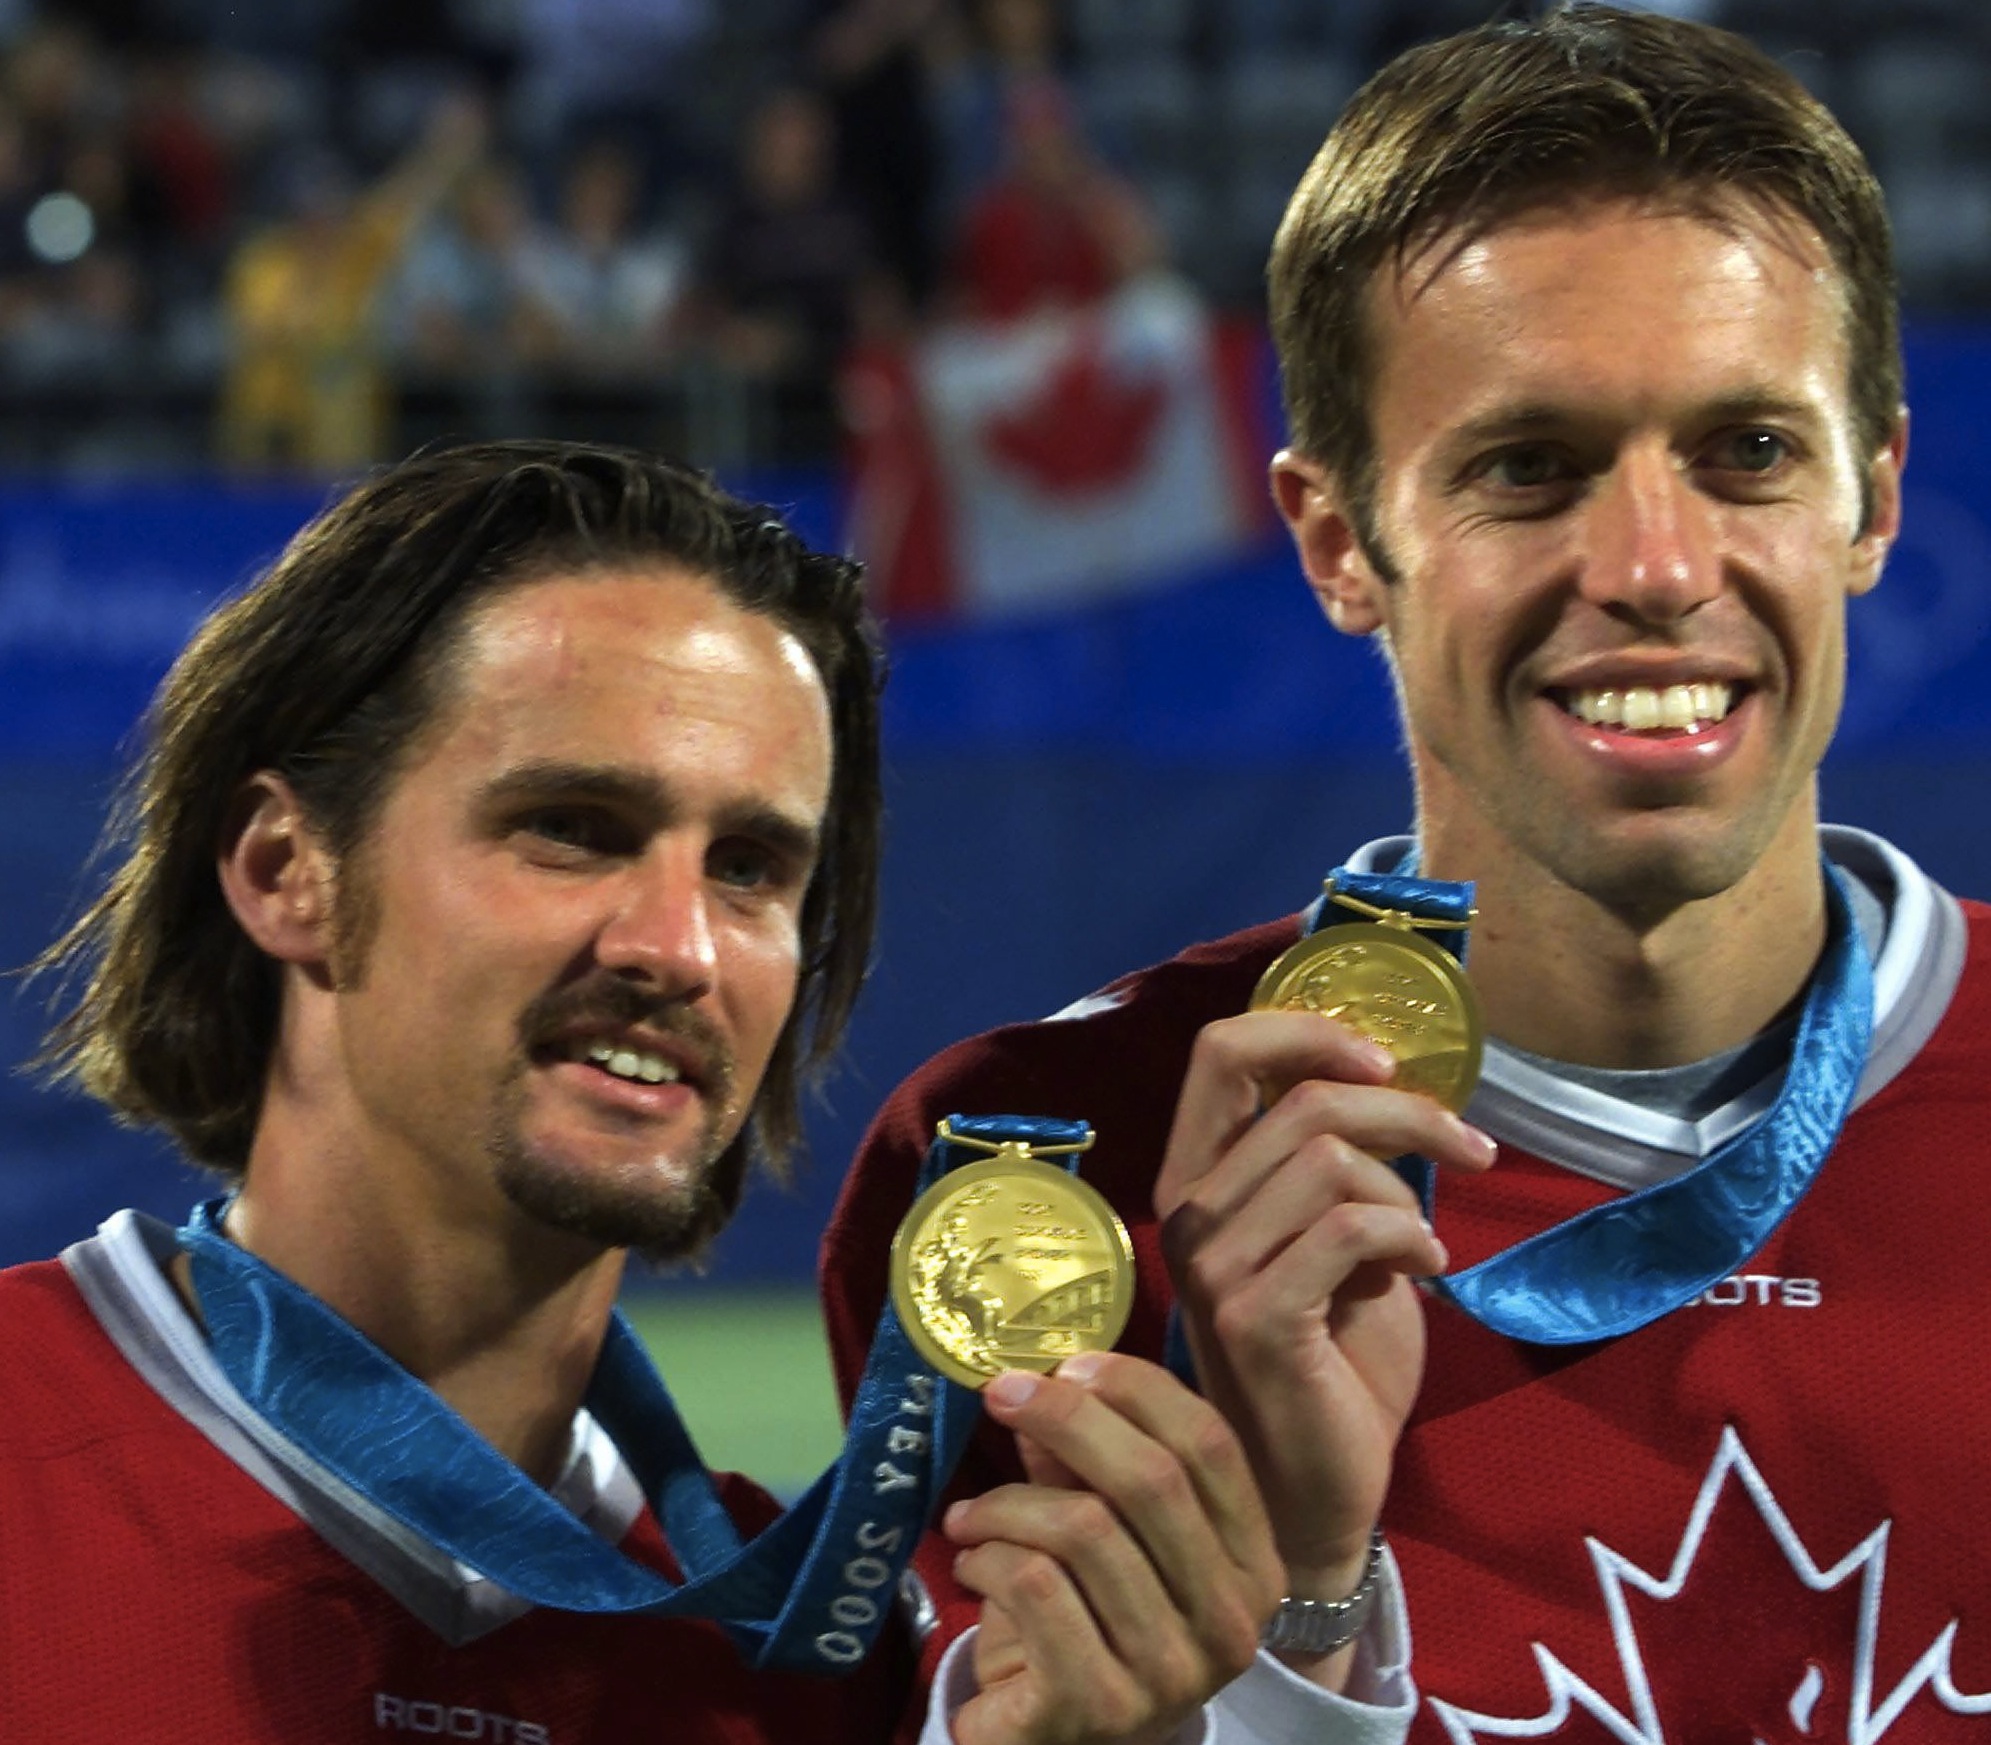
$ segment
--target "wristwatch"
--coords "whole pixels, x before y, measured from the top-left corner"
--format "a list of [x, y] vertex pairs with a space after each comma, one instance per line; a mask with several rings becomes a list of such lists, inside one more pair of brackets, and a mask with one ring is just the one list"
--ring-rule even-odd
[[1261, 1632], [1260, 1647], [1278, 1653], [1307, 1656], [1325, 1655], [1348, 1645], [1360, 1635], [1373, 1610], [1380, 1583], [1383, 1537], [1380, 1527], [1373, 1533], [1363, 1573], [1353, 1592], [1341, 1600], [1325, 1601], [1287, 1597]]

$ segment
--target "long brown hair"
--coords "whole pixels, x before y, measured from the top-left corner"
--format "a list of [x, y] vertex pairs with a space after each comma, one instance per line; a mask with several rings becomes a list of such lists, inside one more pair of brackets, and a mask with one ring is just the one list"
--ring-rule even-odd
[[375, 474], [304, 527], [262, 577], [205, 619], [160, 686], [145, 720], [145, 748], [114, 809], [100, 851], [114, 866], [100, 895], [32, 967], [73, 996], [37, 1062], [52, 1078], [77, 1084], [131, 1122], [166, 1126], [191, 1159], [232, 1175], [245, 1167], [275, 1040], [280, 985], [275, 967], [238, 927], [220, 891], [215, 860], [243, 783], [259, 769], [281, 772], [340, 860], [356, 850], [444, 691], [451, 655], [471, 607], [499, 587], [553, 574], [668, 562], [710, 579], [733, 603], [775, 619], [809, 650], [831, 704], [834, 767], [820, 856], [802, 911], [800, 989], [747, 1123], [716, 1177], [735, 1200], [751, 1157], [779, 1171], [800, 1139], [800, 1086], [834, 1053], [867, 969], [875, 918], [880, 838], [877, 701], [884, 670], [856, 564], [808, 549], [769, 509], [737, 499], [685, 464], [634, 450], [526, 440], [433, 451]]

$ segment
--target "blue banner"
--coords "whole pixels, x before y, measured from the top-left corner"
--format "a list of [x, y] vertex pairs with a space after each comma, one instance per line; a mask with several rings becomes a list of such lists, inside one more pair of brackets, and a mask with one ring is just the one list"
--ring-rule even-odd
[[[1387, 679], [1374, 649], [1326, 628], [1282, 539], [1269, 539], [1252, 557], [1142, 595], [1024, 622], [906, 627], [893, 635], [894, 679], [886, 697], [889, 742], [899, 750], [947, 752], [1050, 750], [1173, 758], [1271, 758], [1394, 748], [1397, 736]], [[316, 489], [252, 489], [193, 480], [142, 485], [0, 486], [0, 760], [111, 756], [199, 614], [273, 556], [323, 499]], [[1900, 742], [1939, 741], [1948, 753], [1991, 746], [1991, 448], [1982, 435], [1982, 408], [1991, 402], [1991, 332], [1921, 332], [1907, 348], [1913, 419], [1904, 529], [1881, 585], [1850, 612], [1851, 679], [1838, 751], [1865, 754]], [[839, 543], [841, 512], [831, 480], [790, 477], [743, 487], [780, 504], [815, 543]]]

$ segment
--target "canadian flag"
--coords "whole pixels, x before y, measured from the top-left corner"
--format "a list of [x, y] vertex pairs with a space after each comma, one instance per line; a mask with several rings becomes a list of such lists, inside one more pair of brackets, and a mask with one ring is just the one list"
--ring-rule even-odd
[[1225, 557], [1264, 531], [1270, 516], [1263, 471], [1272, 436], [1258, 407], [1264, 337], [1254, 325], [1218, 323], [1181, 281], [1160, 274], [1134, 281], [1096, 306], [1048, 311], [1011, 323], [960, 322], [942, 326], [910, 346], [862, 350], [847, 365], [842, 389], [853, 444], [852, 545], [871, 570], [875, 602], [890, 617], [1018, 614], [1112, 596], [1161, 583]]

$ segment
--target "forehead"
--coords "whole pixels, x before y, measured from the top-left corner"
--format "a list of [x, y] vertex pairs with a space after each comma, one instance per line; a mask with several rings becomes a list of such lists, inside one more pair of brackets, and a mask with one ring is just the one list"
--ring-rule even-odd
[[1781, 394], [1812, 393], [1835, 409], [1843, 407], [1849, 385], [1848, 305], [1843, 282], [1817, 232], [1794, 214], [1729, 197], [1690, 205], [1645, 199], [1599, 198], [1526, 211], [1482, 230], [1442, 235], [1375, 277], [1370, 302], [1379, 415], [1393, 385], [1438, 379], [1541, 399], [1547, 405], [1594, 395], [1629, 396], [1647, 404], [1775, 384]]
[[558, 575], [506, 586], [470, 613], [456, 642], [426, 749], [492, 764], [551, 759], [685, 765], [690, 760], [714, 780], [753, 780], [786, 804], [819, 812], [828, 784], [830, 729], [828, 701], [814, 663], [797, 637], [774, 619], [732, 603], [710, 580], [685, 568], [665, 567]]

